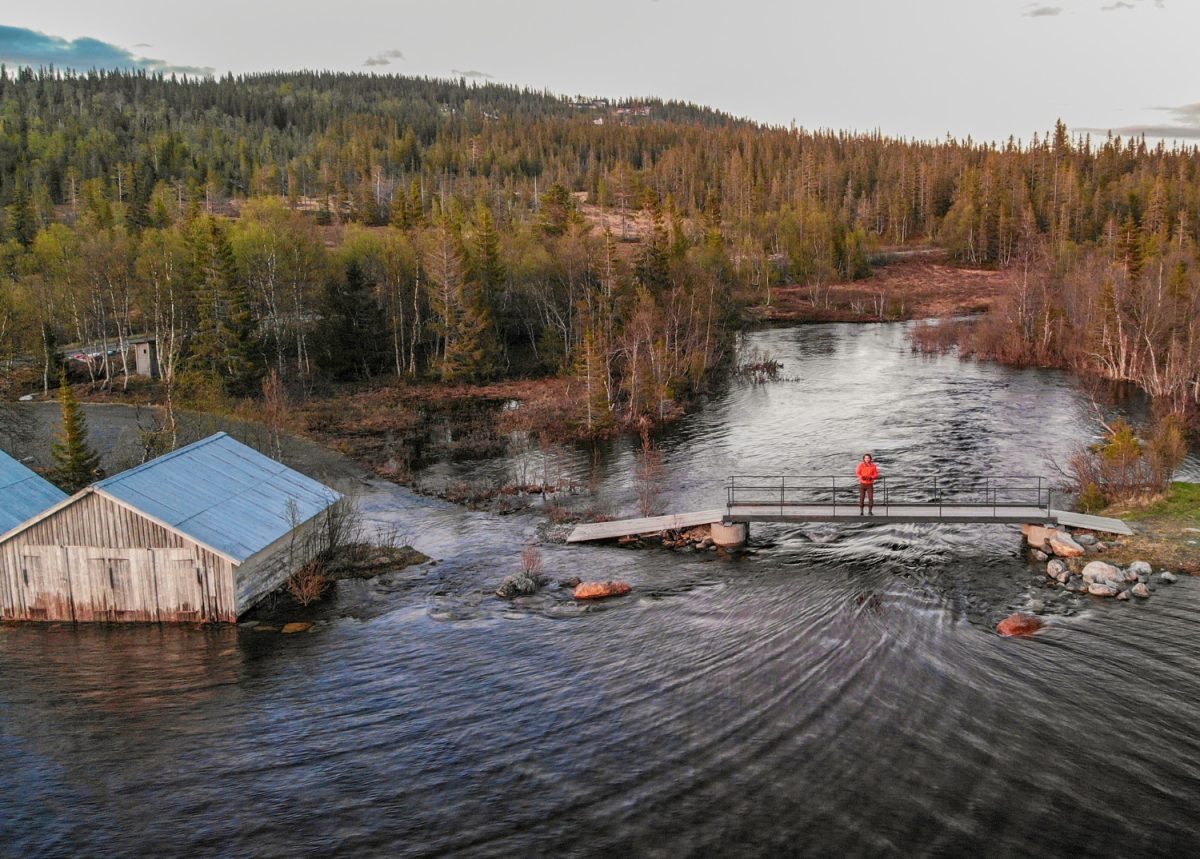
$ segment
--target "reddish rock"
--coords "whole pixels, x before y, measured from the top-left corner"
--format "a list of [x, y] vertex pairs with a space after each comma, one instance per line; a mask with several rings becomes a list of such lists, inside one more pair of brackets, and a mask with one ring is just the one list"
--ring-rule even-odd
[[598, 599], [628, 594], [632, 590], [632, 586], [625, 582], [613, 581], [605, 582], [582, 582], [576, 586], [573, 594], [574, 598], [579, 600], [592, 599]]
[[1080, 545], [1068, 535], [1061, 532], [1057, 532], [1049, 537], [1049, 545], [1055, 555], [1070, 558], [1083, 556], [1086, 553], [1084, 547]]
[[1000, 622], [997, 627], [998, 634], [1005, 637], [1030, 637], [1040, 630], [1044, 625], [1042, 620], [1038, 617], [1021, 613], [1015, 613]]
[[284, 625], [280, 631], [284, 634], [294, 634], [307, 631], [313, 627], [313, 624], [309, 622], [292, 622]]

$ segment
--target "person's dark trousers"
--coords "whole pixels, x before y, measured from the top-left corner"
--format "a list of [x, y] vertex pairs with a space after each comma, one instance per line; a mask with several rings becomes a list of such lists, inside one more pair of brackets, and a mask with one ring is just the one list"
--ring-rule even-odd
[[869, 511], [873, 511], [874, 499], [874, 488], [873, 484], [860, 483], [859, 500], [860, 514], [864, 506], [864, 501], [866, 502]]

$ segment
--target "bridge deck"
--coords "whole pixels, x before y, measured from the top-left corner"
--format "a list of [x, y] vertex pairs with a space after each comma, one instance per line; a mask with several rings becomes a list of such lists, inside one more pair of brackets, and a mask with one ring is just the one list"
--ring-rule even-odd
[[1134, 532], [1121, 520], [1063, 511], [1030, 505], [931, 504], [908, 504], [876, 505], [875, 514], [860, 516], [856, 505], [777, 505], [733, 504], [729, 508], [645, 518], [629, 519], [576, 525], [567, 542], [583, 542], [618, 538], [631, 535], [657, 533], [669, 529], [682, 529], [722, 521], [751, 523], [756, 522], [796, 523], [837, 522], [872, 524], [905, 523], [958, 524], [978, 523], [989, 524], [1058, 524], [1102, 532], [1129, 535]]
[[1067, 511], [1051, 510], [1059, 525], [1090, 530], [1099, 532], [1130, 536], [1135, 533], [1123, 520]]
[[581, 542], [610, 539], [633, 535], [656, 533], [666, 530], [679, 530], [722, 521], [727, 513], [724, 509], [717, 509], [692, 513], [675, 514], [652, 517], [580, 524], [575, 527], [567, 542]]
[[857, 505], [808, 504], [804, 505], [736, 504], [729, 507], [725, 515], [726, 520], [734, 522], [791, 522], [934, 523], [987, 523], [1010, 524], [1039, 523], [1053, 524], [1057, 521], [1047, 508], [1032, 505], [925, 504], [876, 504], [874, 515], [860, 515]]

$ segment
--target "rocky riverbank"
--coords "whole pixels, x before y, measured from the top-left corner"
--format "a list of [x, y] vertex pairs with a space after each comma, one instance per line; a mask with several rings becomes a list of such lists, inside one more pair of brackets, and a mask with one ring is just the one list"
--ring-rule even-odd
[[[1122, 554], [1116, 541], [1102, 541], [1096, 534], [1089, 532], [1068, 533], [1064, 530], [1027, 524], [1022, 529], [1035, 561], [1045, 564], [1045, 575], [1056, 584], [1071, 593], [1114, 598], [1125, 602], [1133, 598], [1148, 599], [1158, 585], [1171, 585], [1178, 580], [1176, 574], [1159, 566], [1157, 575], [1153, 563], [1143, 559], [1134, 560], [1122, 567], [1117, 560]], [[1106, 561], [1093, 557], [1104, 554], [1111, 559]]]

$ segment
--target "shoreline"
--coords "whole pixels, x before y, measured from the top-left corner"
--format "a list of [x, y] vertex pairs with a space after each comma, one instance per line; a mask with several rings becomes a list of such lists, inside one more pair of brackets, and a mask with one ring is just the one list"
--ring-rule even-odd
[[998, 269], [973, 269], [953, 265], [942, 248], [897, 251], [890, 259], [886, 251], [870, 276], [858, 281], [841, 281], [825, 285], [783, 285], [772, 289], [772, 304], [752, 304], [747, 311], [753, 322], [798, 324], [892, 322], [953, 316], [981, 315], [994, 307], [1007, 287], [1008, 273]]

